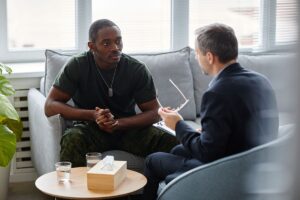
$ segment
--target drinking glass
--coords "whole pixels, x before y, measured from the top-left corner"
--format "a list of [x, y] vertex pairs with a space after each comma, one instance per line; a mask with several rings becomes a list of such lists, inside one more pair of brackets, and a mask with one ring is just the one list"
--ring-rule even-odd
[[97, 152], [90, 152], [86, 154], [86, 158], [87, 168], [88, 170], [98, 163], [101, 159], [102, 156], [101, 153]]
[[62, 161], [64, 162], [59, 162], [55, 163], [56, 173], [57, 171], [57, 178], [58, 182], [66, 182], [70, 180], [70, 176], [72, 163], [70, 162]]

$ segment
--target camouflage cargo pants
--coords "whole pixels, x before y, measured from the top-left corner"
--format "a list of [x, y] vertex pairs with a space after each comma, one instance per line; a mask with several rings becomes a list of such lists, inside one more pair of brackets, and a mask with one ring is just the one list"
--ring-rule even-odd
[[86, 166], [85, 155], [88, 152], [102, 152], [110, 150], [123, 150], [134, 154], [140, 156], [145, 157], [150, 154], [158, 151], [163, 152], [169, 152], [174, 146], [178, 144], [177, 138], [156, 128], [151, 126], [144, 128], [137, 129], [126, 131], [121, 132], [109, 133], [101, 131], [96, 123], [91, 123], [87, 124], [78, 124], [73, 127], [66, 130], [61, 140], [60, 161], [72, 161], [72, 167], [82, 166]]

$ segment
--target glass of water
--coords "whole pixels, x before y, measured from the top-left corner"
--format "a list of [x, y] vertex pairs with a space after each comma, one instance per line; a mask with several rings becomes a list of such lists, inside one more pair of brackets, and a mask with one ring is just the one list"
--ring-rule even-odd
[[72, 164], [73, 163], [64, 161], [62, 162], [57, 162], [55, 165], [56, 170], [57, 174], [57, 178], [58, 182], [66, 182], [70, 180], [70, 176]]
[[102, 156], [101, 153], [97, 152], [90, 152], [86, 154], [86, 158], [87, 168], [88, 170], [98, 163], [101, 159]]

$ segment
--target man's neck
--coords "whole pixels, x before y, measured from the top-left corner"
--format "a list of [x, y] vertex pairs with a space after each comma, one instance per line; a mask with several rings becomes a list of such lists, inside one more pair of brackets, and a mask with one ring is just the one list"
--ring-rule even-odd
[[219, 63], [221, 62], [216, 63], [212, 74], [214, 75], [212, 76], [214, 76], [218, 75], [220, 71], [221, 71], [230, 65], [237, 62], [236, 61], [234, 58], [233, 60], [231, 60], [225, 63]]
[[113, 64], [101, 62], [100, 60], [95, 57], [94, 56], [95, 63], [97, 67], [103, 70], [107, 70], [114, 69], [116, 67], [118, 63], [113, 63]]

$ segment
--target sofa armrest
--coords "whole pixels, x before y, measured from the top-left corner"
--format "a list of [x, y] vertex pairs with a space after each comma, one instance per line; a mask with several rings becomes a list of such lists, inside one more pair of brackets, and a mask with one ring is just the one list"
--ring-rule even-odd
[[31, 144], [32, 160], [38, 175], [41, 175], [54, 170], [54, 163], [59, 160], [60, 140], [61, 139], [62, 131], [64, 128], [64, 120], [58, 115], [47, 118], [44, 112], [44, 106], [46, 98], [41, 92], [34, 88], [29, 90], [28, 97], [29, 129], [30, 127], [31, 140]]

